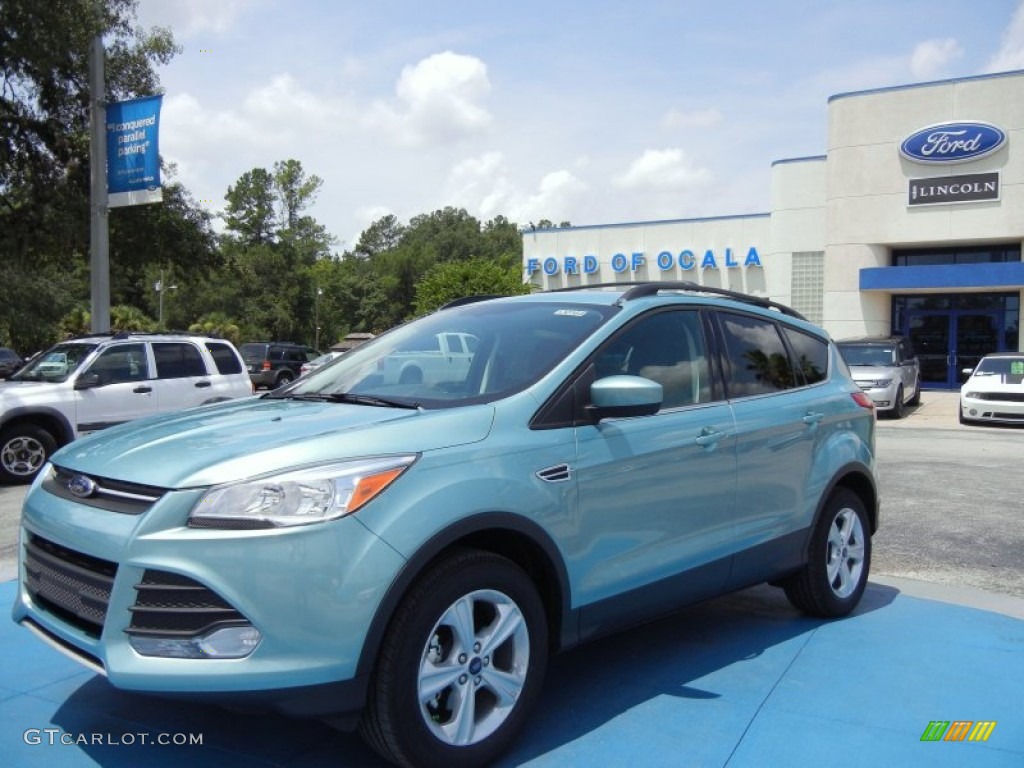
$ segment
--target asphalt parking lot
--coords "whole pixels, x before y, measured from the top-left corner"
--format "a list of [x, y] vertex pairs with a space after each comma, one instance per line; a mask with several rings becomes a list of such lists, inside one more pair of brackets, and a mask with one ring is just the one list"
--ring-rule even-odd
[[[884, 496], [883, 527], [876, 538], [872, 582], [854, 615], [837, 623], [807, 619], [790, 608], [779, 590], [764, 586], [719, 599], [564, 654], [553, 662], [539, 710], [502, 766], [620, 765], [627, 762], [659, 766], [924, 766], [1024, 766], [1024, 719], [1019, 702], [1024, 670], [1024, 568], [1021, 558], [1019, 467], [1024, 456], [1024, 430], [961, 426], [956, 422], [955, 393], [925, 393], [922, 404], [901, 421], [881, 420], [878, 428], [879, 474]], [[318, 723], [231, 712], [204, 706], [127, 694], [44, 645], [10, 621], [0, 620], [0, 765], [194, 765], [381, 766], [355, 735], [337, 733]], [[933, 721], [995, 722], [987, 741], [921, 741]], [[20, 502], [21, 489], [0, 488], [0, 559], [13, 555], [16, 524], [7, 518]], [[16, 583], [0, 582], [0, 605], [11, 605]], [[0, 581], [14, 576], [9, 561], [0, 567]]]

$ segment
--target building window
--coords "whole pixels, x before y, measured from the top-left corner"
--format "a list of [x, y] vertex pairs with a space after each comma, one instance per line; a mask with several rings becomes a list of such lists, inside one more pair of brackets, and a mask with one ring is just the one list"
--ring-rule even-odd
[[796, 252], [792, 254], [791, 285], [791, 306], [806, 317], [809, 321], [820, 325], [823, 321], [824, 275], [824, 251], [813, 251], [811, 252]]
[[940, 248], [921, 248], [892, 250], [892, 266], [917, 266], [1017, 262], [1021, 261], [1021, 247], [1019, 243], [1011, 244], [974, 246], [959, 246]]

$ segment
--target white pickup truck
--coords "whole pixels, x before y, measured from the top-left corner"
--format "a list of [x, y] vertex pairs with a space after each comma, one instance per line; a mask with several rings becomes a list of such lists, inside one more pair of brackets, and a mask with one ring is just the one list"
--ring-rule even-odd
[[445, 381], [460, 381], [466, 378], [478, 340], [475, 336], [465, 333], [450, 332], [437, 334], [433, 337], [433, 344], [428, 348], [396, 351], [384, 358], [381, 371], [385, 384], [424, 384], [428, 386]]

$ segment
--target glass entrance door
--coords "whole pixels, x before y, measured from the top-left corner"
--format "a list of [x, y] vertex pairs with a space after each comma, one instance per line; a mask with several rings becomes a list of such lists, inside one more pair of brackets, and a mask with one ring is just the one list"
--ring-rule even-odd
[[982, 312], [966, 310], [951, 310], [947, 311], [921, 311], [908, 313], [903, 334], [910, 338], [912, 346], [920, 362], [922, 385], [927, 388], [957, 388], [967, 377], [962, 372], [963, 368], [974, 368], [983, 355], [1004, 349], [1000, 314], [996, 312]]
[[908, 314], [904, 335], [909, 337], [913, 349], [920, 363], [921, 373], [921, 383], [923, 387], [938, 388], [948, 388], [950, 384], [950, 358], [949, 353], [951, 337], [951, 312], [914, 312]]
[[953, 317], [955, 325], [955, 345], [952, 356], [955, 361], [953, 381], [958, 385], [963, 384], [969, 376], [961, 372], [966, 368], [974, 368], [984, 355], [996, 351], [1003, 351], [1000, 342], [1000, 316], [995, 313], [980, 314], [976, 313], [956, 312]]

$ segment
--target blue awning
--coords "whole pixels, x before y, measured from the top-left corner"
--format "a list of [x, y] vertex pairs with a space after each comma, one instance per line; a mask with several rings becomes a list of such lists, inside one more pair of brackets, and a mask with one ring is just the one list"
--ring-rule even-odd
[[859, 270], [860, 291], [887, 291], [892, 292], [922, 290], [957, 290], [990, 288], [1002, 290], [1024, 288], [1024, 262], [989, 263], [867, 268]]

